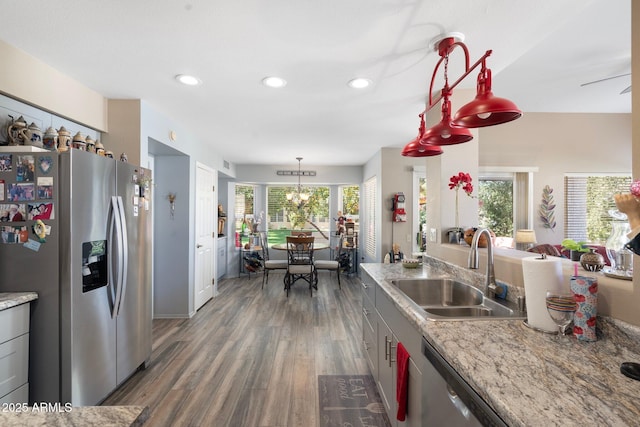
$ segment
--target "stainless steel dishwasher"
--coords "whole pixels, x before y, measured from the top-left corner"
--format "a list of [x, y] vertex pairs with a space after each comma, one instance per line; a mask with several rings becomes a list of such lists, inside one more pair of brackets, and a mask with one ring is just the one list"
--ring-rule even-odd
[[423, 336], [422, 343], [422, 352], [428, 361], [425, 365], [423, 375], [425, 397], [423, 401], [423, 426], [445, 426], [449, 427], [484, 426], [508, 426], [465, 381]]

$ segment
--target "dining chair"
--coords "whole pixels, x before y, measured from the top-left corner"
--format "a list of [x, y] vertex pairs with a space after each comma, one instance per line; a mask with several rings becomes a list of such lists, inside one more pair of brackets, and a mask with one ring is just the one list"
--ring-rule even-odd
[[311, 295], [313, 295], [313, 288], [317, 288], [317, 281], [313, 259], [313, 253], [314, 237], [308, 237], [286, 236], [287, 248], [287, 272], [285, 276], [285, 290], [288, 298], [289, 291], [292, 284], [301, 279], [308, 283]]
[[268, 284], [268, 279], [269, 271], [274, 270], [288, 270], [288, 264], [287, 260], [271, 260], [269, 256], [269, 252], [267, 232], [263, 232], [259, 232], [260, 242], [262, 248], [263, 268], [263, 272], [262, 289], [264, 288], [265, 282]]
[[323, 270], [336, 271], [339, 287], [341, 290], [340, 273], [340, 261], [343, 249], [344, 239], [342, 235], [339, 240], [338, 247], [336, 253], [335, 260], [315, 260], [314, 265], [316, 270]]

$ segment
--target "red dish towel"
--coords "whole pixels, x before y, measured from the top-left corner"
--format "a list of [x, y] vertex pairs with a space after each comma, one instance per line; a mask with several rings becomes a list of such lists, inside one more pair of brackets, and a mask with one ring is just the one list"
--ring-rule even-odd
[[407, 409], [408, 391], [409, 369], [409, 361], [410, 355], [402, 344], [403, 343], [398, 342], [397, 349], [397, 377], [396, 398], [398, 405], [397, 420], [404, 421], [406, 417]]

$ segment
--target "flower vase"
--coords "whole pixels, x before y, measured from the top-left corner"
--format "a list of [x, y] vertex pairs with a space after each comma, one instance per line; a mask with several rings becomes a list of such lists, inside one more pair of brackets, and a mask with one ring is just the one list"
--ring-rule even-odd
[[463, 230], [458, 227], [454, 227], [456, 228], [452, 228], [447, 231], [448, 239], [449, 243], [454, 244], [462, 244], [463, 238]]
[[456, 188], [455, 197], [455, 227], [456, 229], [460, 229], [459, 222], [459, 204], [458, 191]]

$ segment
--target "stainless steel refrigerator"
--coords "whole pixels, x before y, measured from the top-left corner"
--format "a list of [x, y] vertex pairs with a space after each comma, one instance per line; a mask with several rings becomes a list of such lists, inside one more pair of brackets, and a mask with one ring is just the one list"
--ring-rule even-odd
[[[69, 402], [76, 406], [97, 405], [139, 368], [146, 366], [151, 354], [151, 257], [152, 239], [149, 178], [151, 172], [137, 166], [77, 150], [64, 153], [12, 153], [13, 169], [7, 174], [0, 174], [0, 180], [4, 180], [6, 202], [24, 205], [24, 221], [3, 223], [7, 230], [25, 228], [29, 240], [24, 243], [24, 229], [20, 242], [0, 244], [0, 291], [36, 291], [40, 295], [31, 310], [30, 361], [29, 384], [30, 402]], [[11, 191], [18, 184], [28, 185], [28, 179], [33, 179], [32, 199], [18, 200]], [[18, 161], [30, 160], [33, 156], [33, 177], [18, 177]], [[37, 206], [49, 205], [49, 210], [38, 224]], [[49, 234], [35, 233], [42, 230], [42, 225]]]

